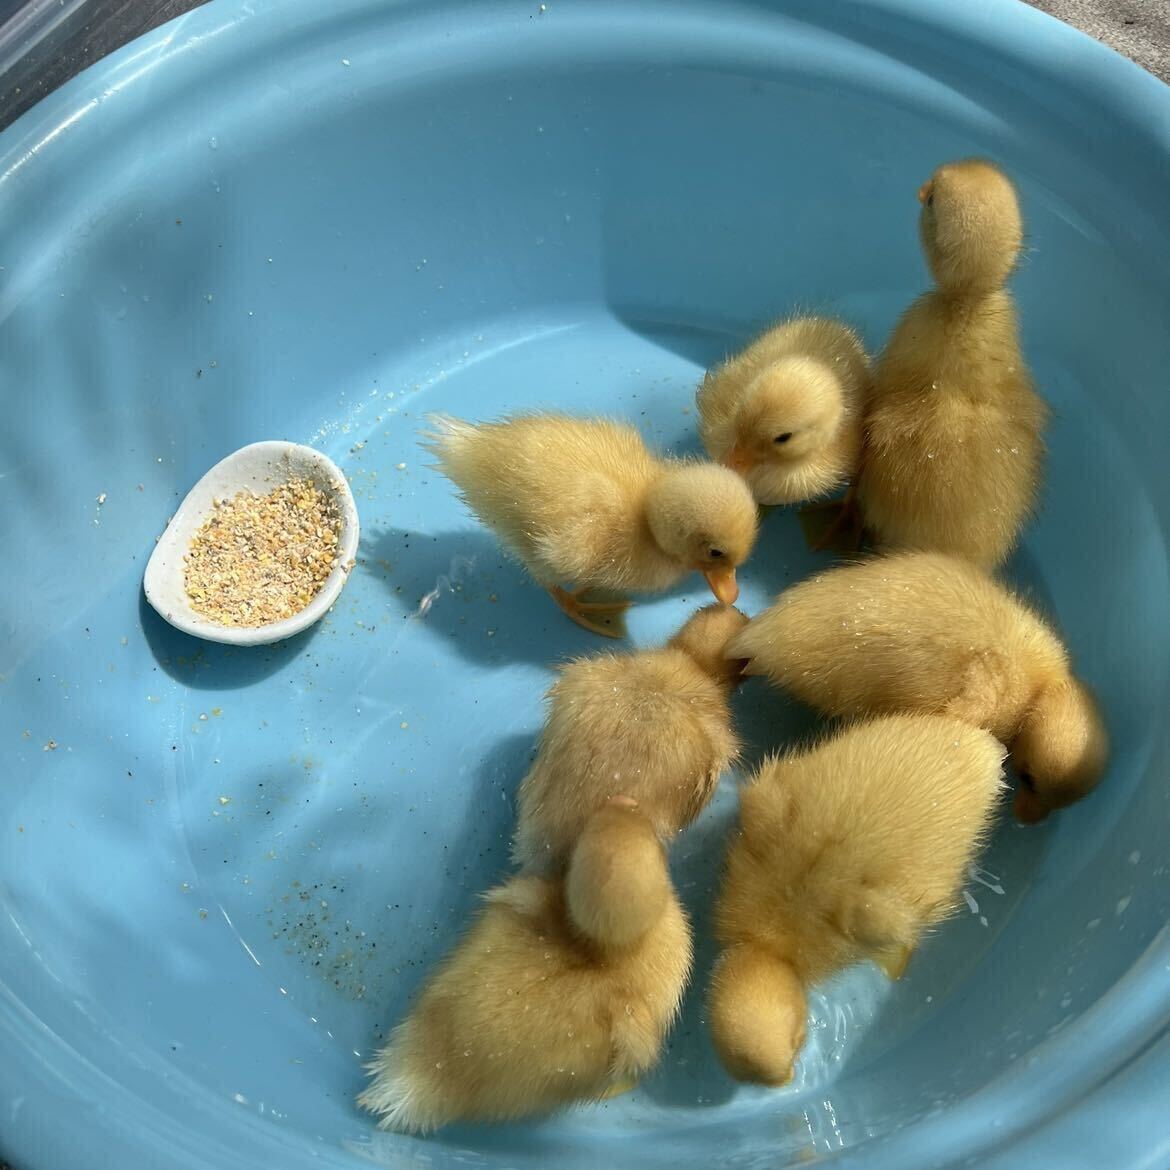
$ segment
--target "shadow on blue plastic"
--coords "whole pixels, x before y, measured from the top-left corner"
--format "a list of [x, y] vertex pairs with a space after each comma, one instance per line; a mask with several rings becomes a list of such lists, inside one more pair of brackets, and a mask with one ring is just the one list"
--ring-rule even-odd
[[[867, 1168], [1153, 1164], [1165, 1149], [1170, 1003], [1167, 710], [1170, 301], [1170, 91], [1107, 51], [1016, 3], [596, 1], [249, 3], [219, 0], [91, 68], [0, 137], [1, 520], [7, 561], [0, 641], [0, 1150], [22, 1170], [122, 1167], [581, 1167], [780, 1167], [818, 1159]], [[1111, 776], [1096, 796], [1032, 832], [1005, 823], [968, 887], [967, 909], [929, 940], [900, 985], [861, 967], [820, 990], [796, 1083], [779, 1093], [737, 1088], [716, 1067], [702, 1021], [709, 906], [735, 793], [730, 782], [673, 858], [701, 939], [696, 983], [660, 1071], [629, 1096], [528, 1126], [456, 1128], [424, 1142], [378, 1133], [353, 1104], [367, 1058], [492, 881], [505, 872], [515, 787], [531, 756], [551, 660], [593, 648], [473, 523], [414, 442], [424, 410], [480, 416], [541, 404], [629, 415], [664, 449], [694, 444], [693, 389], [701, 370], [769, 318], [799, 305], [850, 315], [875, 346], [925, 280], [915, 232], [916, 188], [940, 160], [991, 153], [1019, 179], [1028, 221], [1029, 255], [1016, 280], [1028, 354], [1056, 413], [1046, 505], [1013, 572], [1064, 625], [1082, 672], [1103, 694], [1117, 749]], [[141, 570], [171, 510], [204, 469], [243, 443], [271, 435], [316, 444], [347, 470], [364, 524], [359, 566], [333, 614], [307, 637], [252, 653], [194, 643], [166, 627], [140, 601]], [[744, 580], [749, 611], [815, 566], [793, 515], [774, 512]], [[754, 756], [808, 728], [803, 715], [754, 684], [737, 697]], [[634, 642], [658, 640], [704, 599], [697, 580], [632, 612]]]

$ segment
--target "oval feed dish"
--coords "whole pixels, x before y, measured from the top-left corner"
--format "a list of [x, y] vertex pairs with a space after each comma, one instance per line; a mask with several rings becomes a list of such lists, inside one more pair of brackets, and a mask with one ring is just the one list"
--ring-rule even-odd
[[[166, 527], [145, 569], [144, 588], [146, 599], [165, 620], [183, 632], [212, 641], [238, 645], [256, 645], [276, 642], [300, 633], [322, 617], [336, 601], [352, 569], [359, 538], [359, 522], [351, 491], [338, 467], [324, 455], [305, 445], [276, 441], [267, 441], [246, 445], [211, 468], [190, 491]], [[217, 501], [230, 500], [242, 491], [258, 497], [295, 478], [309, 482], [334, 503], [340, 523], [334, 568], [306, 606], [288, 618], [254, 627], [233, 627], [213, 622], [192, 607], [185, 586], [185, 558], [193, 538], [214, 510]]]
[[[1170, 294], [1170, 92], [1128, 62], [1021, 4], [872, 0], [403, 3], [217, 0], [93, 66], [0, 135], [0, 335], [5, 421], [0, 431], [0, 515], [8, 561], [0, 643], [0, 1155], [18, 1170], [283, 1168], [772, 1168], [813, 1163], [875, 1168], [1153, 1165], [1170, 1135], [1164, 1096], [1170, 1072], [1170, 762], [1167, 737]], [[612, 647], [570, 623], [470, 515], [417, 441], [429, 410], [474, 419], [547, 406], [632, 419], [656, 451], [697, 451], [694, 389], [704, 370], [794, 306], [848, 317], [873, 351], [928, 280], [917, 241], [917, 189], [940, 162], [972, 154], [993, 156], [1019, 183], [1028, 251], [1013, 281], [1026, 355], [1054, 412], [1044, 500], [1007, 577], [1057, 622], [1108, 717], [1114, 749], [1109, 775], [1095, 795], [1033, 829], [1015, 825], [1005, 805], [958, 914], [926, 939], [897, 984], [866, 963], [817, 988], [794, 1082], [778, 1091], [737, 1086], [711, 1051], [702, 1000], [714, 954], [710, 912], [737, 796], [734, 776], [671, 851], [675, 881], [696, 926], [696, 972], [660, 1067], [629, 1094], [525, 1125], [451, 1127], [425, 1139], [384, 1133], [355, 1104], [370, 1059], [508, 862], [516, 787], [531, 759], [556, 661]], [[334, 461], [362, 514], [362, 536], [345, 590], [311, 629], [270, 646], [225, 646], [174, 628], [145, 601], [141, 582], [157, 536], [208, 466], [262, 434], [283, 434]], [[741, 608], [755, 614], [781, 589], [833, 562], [807, 548], [792, 510], [775, 509], [741, 574]], [[813, 726], [807, 714], [751, 681], [734, 698], [748, 766]], [[698, 574], [629, 611], [630, 645], [659, 642], [710, 596]]]

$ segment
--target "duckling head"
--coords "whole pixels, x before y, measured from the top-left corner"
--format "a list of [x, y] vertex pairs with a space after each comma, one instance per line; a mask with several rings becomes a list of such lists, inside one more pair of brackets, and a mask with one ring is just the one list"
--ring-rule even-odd
[[1013, 269], [1021, 249], [1023, 233], [1022, 220], [1015, 188], [1009, 179], [991, 162], [970, 158], [941, 166], [919, 191], [921, 237], [928, 264], [940, 290], [950, 294], [977, 295], [1000, 289]]
[[719, 1057], [730, 1074], [741, 1081], [779, 1087], [792, 1080], [795, 1062], [806, 1037], [807, 1000], [803, 986], [793, 966], [750, 943], [734, 945], [723, 953], [715, 969], [709, 991], [708, 1014], [712, 1040]]
[[1044, 687], [1028, 713], [1012, 746], [1012, 759], [1021, 783], [1014, 804], [1015, 817], [1023, 823], [1030, 824], [1044, 820], [1050, 812], [1071, 804], [1088, 794], [1101, 781], [1108, 757], [1108, 735], [1097, 703], [1087, 688], [1074, 678]]
[[764, 368], [749, 385], [737, 413], [735, 443], [723, 462], [749, 480], [753, 470], [796, 463], [821, 449], [835, 434], [844, 413], [844, 398], [840, 381], [831, 368], [817, 359], [792, 355]]
[[748, 617], [730, 605], [714, 604], [698, 610], [691, 617], [669, 641], [668, 645], [682, 650], [710, 677], [732, 688], [743, 679], [742, 670], [746, 661], [725, 657], [726, 646], [748, 623]]
[[703, 573], [716, 599], [730, 605], [739, 597], [735, 569], [747, 559], [754, 544], [758, 525], [758, 509], [744, 480], [729, 469], [710, 463], [681, 463], [666, 470], [648, 492], [645, 513], [651, 534], [662, 553], [686, 567]]

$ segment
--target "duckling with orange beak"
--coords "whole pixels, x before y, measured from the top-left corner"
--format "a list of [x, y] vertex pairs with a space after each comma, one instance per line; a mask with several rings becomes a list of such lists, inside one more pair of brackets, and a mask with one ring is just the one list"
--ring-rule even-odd
[[494, 531], [572, 620], [603, 636], [621, 637], [621, 618], [629, 600], [587, 599], [586, 590], [659, 592], [665, 590], [692, 571], [701, 571], [717, 601], [730, 605], [739, 597], [735, 569], [747, 559], [755, 542], [759, 515], [752, 495], [740, 477], [715, 463], [661, 459], [650, 452], [634, 427], [612, 421], [545, 413], [515, 416], [497, 422], [474, 424], [443, 416], [433, 416], [434, 431], [424, 440], [473, 512]]
[[869, 361], [857, 333], [839, 321], [816, 316], [791, 319], [770, 329], [739, 353], [708, 372], [697, 393], [700, 436], [710, 456], [743, 476], [759, 504], [782, 505], [819, 498], [848, 482], [855, 474], [862, 445], [862, 416], [870, 384]]

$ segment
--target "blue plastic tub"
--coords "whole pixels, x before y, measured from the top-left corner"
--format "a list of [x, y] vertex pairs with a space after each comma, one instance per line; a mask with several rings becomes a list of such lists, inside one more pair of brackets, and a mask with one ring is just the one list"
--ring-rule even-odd
[[[779, 1167], [824, 1158], [846, 1167], [1154, 1167], [1170, 1162], [1167, 710], [1170, 302], [1170, 91], [1109, 52], [1020, 4], [829, 0], [407, 3], [218, 0], [84, 73], [0, 136], [0, 510], [5, 560], [0, 666], [0, 1149], [20, 1170], [356, 1167]], [[530, 1125], [452, 1129], [426, 1141], [379, 1134], [353, 1103], [367, 1058], [506, 863], [515, 787], [531, 755], [551, 660], [598, 647], [526, 582], [426, 465], [414, 432], [429, 408], [479, 417], [540, 404], [629, 415], [663, 448], [694, 447], [693, 387], [702, 369], [770, 318], [802, 305], [853, 317], [874, 347], [927, 279], [916, 242], [916, 189], [938, 162], [978, 151], [998, 158], [1020, 182], [1031, 246], [1016, 280], [1027, 352], [1055, 412], [1046, 503], [1012, 572], [1058, 619], [1108, 711], [1117, 750], [1100, 792], [1034, 831], [1003, 823], [960, 915], [929, 941], [900, 985], [863, 966], [821, 990], [796, 1084], [777, 1092], [738, 1088], [717, 1068], [702, 1021], [712, 889], [735, 795], [731, 784], [675, 851], [677, 875], [702, 939], [694, 991], [659, 1072], [630, 1096]], [[328, 622], [293, 642], [249, 652], [186, 640], [144, 607], [139, 581], [154, 539], [188, 486], [231, 449], [265, 437], [313, 442], [347, 469], [363, 517], [362, 561]], [[773, 513], [744, 579], [749, 611], [816, 566], [792, 514]], [[737, 698], [753, 756], [801, 731], [799, 718], [755, 684]], [[701, 600], [697, 581], [633, 611], [634, 642], [656, 641]]]

